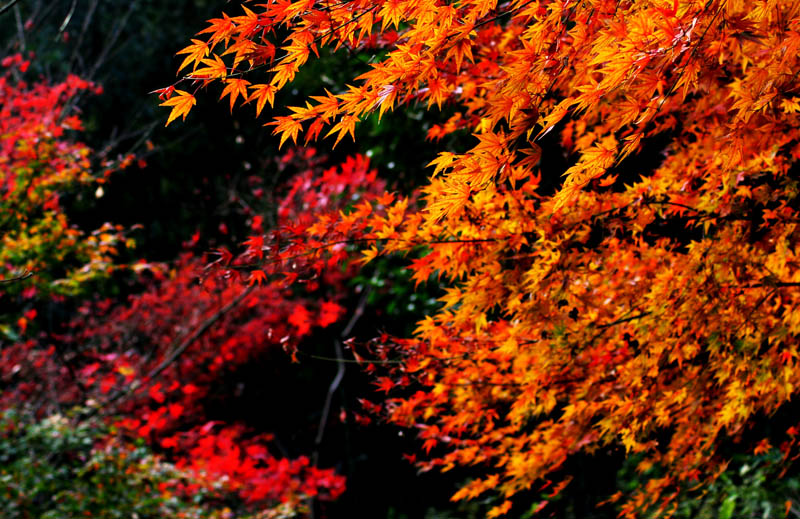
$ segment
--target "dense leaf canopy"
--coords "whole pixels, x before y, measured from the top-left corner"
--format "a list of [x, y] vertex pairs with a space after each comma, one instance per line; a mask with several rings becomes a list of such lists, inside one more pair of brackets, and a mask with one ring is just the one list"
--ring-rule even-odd
[[[797, 391], [798, 285], [797, 182], [791, 168], [798, 157], [800, 6], [788, 1], [528, 1], [355, 0], [335, 3], [314, 0], [246, 4], [240, 14], [215, 18], [182, 52], [183, 86], [163, 89], [173, 119], [193, 108], [196, 88], [219, 82], [231, 105], [252, 103], [258, 115], [322, 47], [373, 54], [372, 63], [338, 91], [315, 95], [269, 122], [282, 142], [357, 135], [358, 120], [413, 103], [454, 109], [449, 121], [428, 131], [430, 139], [461, 130], [474, 134], [473, 147], [441, 151], [428, 184], [421, 187], [422, 209], [399, 198], [385, 209], [369, 204], [334, 222], [326, 220], [307, 231], [322, 242], [352, 228], [357, 239], [368, 240], [367, 257], [425, 247], [428, 253], [409, 265], [419, 283], [433, 275], [449, 284], [441, 309], [420, 322], [414, 337], [377, 350], [404, 360], [381, 387], [414, 386], [417, 392], [387, 400], [388, 419], [418, 429], [433, 466], [483, 465], [486, 473], [459, 491], [456, 498], [470, 498], [492, 489], [508, 498], [544, 480], [575, 453], [621, 442], [629, 453], [642, 453], [642, 471], [655, 463], [666, 470], [631, 495], [622, 512], [631, 516], [653, 504], [669, 511], [671, 494], [678, 488], [719, 473], [718, 442], [741, 434], [757, 414], [772, 414]], [[570, 165], [564, 170], [541, 169], [539, 139], [555, 131]], [[661, 158], [650, 165], [636, 156], [651, 142]], [[491, 515], [509, 510], [513, 502], [505, 501]]]

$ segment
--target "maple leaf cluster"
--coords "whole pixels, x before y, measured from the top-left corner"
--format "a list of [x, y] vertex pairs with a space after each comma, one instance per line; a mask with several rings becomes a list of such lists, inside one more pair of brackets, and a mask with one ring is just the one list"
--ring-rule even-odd
[[[432, 179], [416, 193], [426, 202], [423, 210], [411, 210], [406, 198], [362, 204], [353, 212], [309, 228], [311, 251], [329, 247], [337, 226], [362, 229], [366, 259], [427, 245], [429, 252], [408, 266], [419, 283], [435, 274], [447, 286], [440, 310], [419, 322], [414, 338], [384, 345], [404, 362], [380, 384], [385, 389], [412, 384], [418, 391], [387, 401], [388, 420], [419, 429], [431, 466], [482, 465], [486, 474], [465, 486], [454, 498], [472, 498], [492, 490], [508, 499], [489, 513], [495, 517], [511, 510], [513, 496], [544, 481], [574, 455], [614, 444], [643, 457], [642, 468], [658, 464], [664, 471], [627, 497], [620, 510], [628, 518], [651, 508], [669, 515], [678, 489], [716, 476], [723, 465], [717, 447], [725, 439], [739, 439], [759, 415], [771, 415], [792, 398], [800, 384], [797, 347], [800, 332], [796, 162], [800, 154], [799, 100], [800, 5], [776, 0], [530, 1], [355, 0], [337, 3], [298, 0], [268, 2], [243, 8], [243, 15], [213, 19], [186, 50], [182, 67], [192, 71], [179, 82], [203, 87], [220, 82], [231, 105], [254, 102], [257, 115], [322, 47], [374, 52], [378, 58], [341, 90], [316, 96], [269, 121], [282, 144], [288, 139], [355, 136], [356, 123], [366, 116], [413, 103], [452, 107], [453, 117], [428, 132], [433, 140], [458, 130], [473, 134], [475, 145], [465, 150], [443, 150], [434, 161]], [[563, 171], [541, 168], [539, 141], [554, 131], [570, 163]], [[173, 119], [188, 113], [196, 101], [194, 94], [172, 88], [162, 90]], [[651, 142], [662, 157], [647, 167], [639, 154]]]

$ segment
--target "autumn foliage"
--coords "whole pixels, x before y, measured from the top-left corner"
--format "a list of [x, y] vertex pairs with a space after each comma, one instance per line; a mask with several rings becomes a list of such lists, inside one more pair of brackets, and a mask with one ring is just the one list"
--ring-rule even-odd
[[[132, 157], [121, 157], [117, 160], [97, 160], [90, 148], [74, 138], [83, 126], [68, 101], [79, 93], [100, 93], [100, 88], [73, 75], [68, 76], [63, 82], [51, 85], [44, 81], [29, 82], [24, 79], [31, 62], [18, 53], [2, 59], [0, 77], [0, 180], [3, 236], [0, 248], [0, 275], [5, 303], [25, 307], [37, 295], [74, 295], [82, 292], [89, 282], [107, 277], [118, 267], [116, 257], [122, 249], [133, 244], [121, 227], [109, 223], [90, 233], [79, 230], [68, 218], [63, 206], [63, 199], [82, 191], [94, 195], [112, 172], [130, 163]], [[25, 324], [19, 324], [17, 330], [25, 332]], [[14, 299], [21, 294], [24, 304]]]
[[[346, 309], [338, 303], [357, 265], [339, 265], [347, 253], [346, 243], [322, 247], [306, 234], [307, 227], [321, 220], [336, 221], [342, 209], [360, 197], [365, 205], [383, 193], [383, 185], [365, 157], [349, 158], [337, 167], [323, 167], [324, 159], [309, 148], [282, 156], [280, 166], [300, 168], [281, 189], [274, 226], [267, 227], [263, 212], [251, 213], [248, 222], [253, 235], [237, 255], [221, 247], [207, 256], [193, 253], [198, 235], [185, 245], [190, 249], [171, 265], [141, 262], [136, 269], [148, 281], [145, 289], [120, 305], [109, 299], [86, 303], [64, 332], [44, 334], [4, 346], [0, 359], [0, 378], [6, 389], [0, 398], [0, 409], [22, 409], [36, 416], [48, 416], [64, 408], [89, 402], [91, 416], [100, 413], [126, 438], [144, 440], [178, 468], [194, 477], [190, 482], [174, 482], [167, 490], [188, 495], [238, 496], [244, 510], [278, 514], [307, 512], [309, 499], [334, 500], [344, 491], [344, 478], [330, 469], [318, 468], [308, 455], [292, 459], [276, 454], [272, 434], [255, 432], [244, 424], [208, 418], [208, 402], [234, 398], [225, 381], [249, 363], [275, 354], [297, 356], [299, 347], [317, 330], [342, 324]], [[254, 199], [264, 195], [257, 177], [251, 179]]]
[[[250, 103], [258, 115], [321, 49], [373, 53], [377, 58], [354, 75], [352, 84], [310, 96], [306, 104], [282, 110], [267, 123], [283, 142], [356, 136], [358, 120], [414, 103], [453, 111], [448, 123], [431, 128], [428, 138], [464, 131], [475, 136], [471, 148], [443, 150], [433, 161], [430, 182], [419, 189], [425, 208], [411, 211], [402, 197], [376, 212], [377, 200], [333, 221], [323, 220], [306, 231], [313, 239], [329, 244], [331, 230], [363, 229], [367, 258], [425, 247], [427, 254], [408, 265], [418, 282], [436, 278], [447, 286], [441, 310], [419, 322], [413, 338], [386, 342], [373, 351], [404, 362], [388, 374], [383, 387], [410, 386], [416, 391], [389, 398], [384, 405], [388, 420], [418, 429], [429, 457], [423, 466], [483, 466], [484, 474], [461, 489], [454, 498], [471, 498], [493, 490], [508, 499], [489, 513], [494, 516], [511, 510], [514, 495], [543, 483], [574, 454], [618, 444], [641, 457], [641, 472], [658, 465], [660, 472], [626, 498], [620, 511], [629, 518], [652, 508], [669, 515], [678, 490], [716, 476], [725, 464], [716, 447], [749, 431], [756, 415], [770, 416], [794, 396], [800, 383], [797, 344], [800, 331], [796, 161], [800, 155], [799, 132], [800, 6], [788, 1], [687, 0], [619, 1], [356, 0], [332, 3], [318, 0], [246, 2], [239, 13], [217, 17], [181, 52], [184, 78], [161, 92], [173, 118], [189, 114], [198, 88], [218, 84], [231, 106]], [[536, 143], [555, 134], [570, 164], [564, 170], [540, 167], [550, 152]], [[772, 435], [788, 457], [797, 430]]]

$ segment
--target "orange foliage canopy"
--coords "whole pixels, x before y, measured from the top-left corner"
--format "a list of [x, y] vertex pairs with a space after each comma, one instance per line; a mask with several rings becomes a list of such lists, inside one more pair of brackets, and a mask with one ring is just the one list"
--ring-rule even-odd
[[[800, 388], [798, 360], [800, 273], [796, 161], [800, 155], [800, 61], [800, 2], [773, 0], [509, 0], [347, 0], [263, 0], [237, 16], [214, 19], [185, 50], [186, 82], [222, 83], [231, 103], [253, 103], [258, 114], [320, 48], [383, 49], [378, 58], [343, 91], [316, 96], [270, 123], [282, 140], [353, 134], [358, 119], [411, 103], [452, 105], [457, 111], [447, 124], [431, 129], [430, 138], [465, 129], [476, 137], [472, 149], [441, 151], [429, 184], [421, 189], [427, 207], [414, 213], [401, 198], [384, 211], [358, 210], [368, 238], [375, 240], [366, 258], [426, 244], [428, 253], [410, 265], [420, 282], [434, 273], [449, 283], [441, 310], [420, 322], [414, 339], [398, 343], [404, 364], [383, 387], [416, 381], [421, 390], [387, 405], [392, 421], [418, 427], [436, 466], [484, 464], [486, 473], [455, 495], [468, 499], [493, 489], [508, 499], [557, 470], [571, 454], [615, 443], [643, 456], [642, 469], [657, 463], [666, 470], [629, 498], [622, 511], [629, 517], [654, 504], [670, 511], [672, 491], [720, 471], [716, 445], [743, 432], [757, 413], [769, 415]], [[564, 171], [540, 170], [538, 138], [556, 131], [572, 165]], [[660, 143], [663, 161], [639, 171], [635, 156], [647, 142]], [[181, 91], [181, 102], [165, 102], [184, 117], [195, 101], [192, 93]], [[499, 516], [512, 505], [507, 501], [491, 512]], [[327, 234], [322, 225], [311, 228], [321, 238]], [[328, 222], [340, 232], [348, 222]]]

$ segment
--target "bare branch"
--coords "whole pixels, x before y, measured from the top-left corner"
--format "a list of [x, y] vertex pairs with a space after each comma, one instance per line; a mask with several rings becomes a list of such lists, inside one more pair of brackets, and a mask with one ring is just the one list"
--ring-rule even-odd
[[0, 285], [5, 284], [9, 284], [19, 282], [29, 278], [33, 276], [33, 272], [29, 271], [25, 271], [22, 275], [14, 278], [4, 279], [0, 280]]
[[86, 418], [90, 417], [98, 413], [101, 409], [106, 408], [118, 400], [129, 395], [138, 389], [143, 385], [143, 381], [150, 381], [159, 375], [173, 363], [198, 339], [206, 332], [221, 318], [240, 304], [244, 298], [252, 292], [254, 284], [246, 288], [235, 298], [208, 318], [180, 341], [175, 344], [172, 350], [161, 363], [139, 380], [136, 381], [126, 388], [118, 392], [86, 414]]
[[19, 0], [10, 0], [7, 4], [1, 7], [0, 8], [0, 15], [2, 15], [13, 7], [17, 4]]

